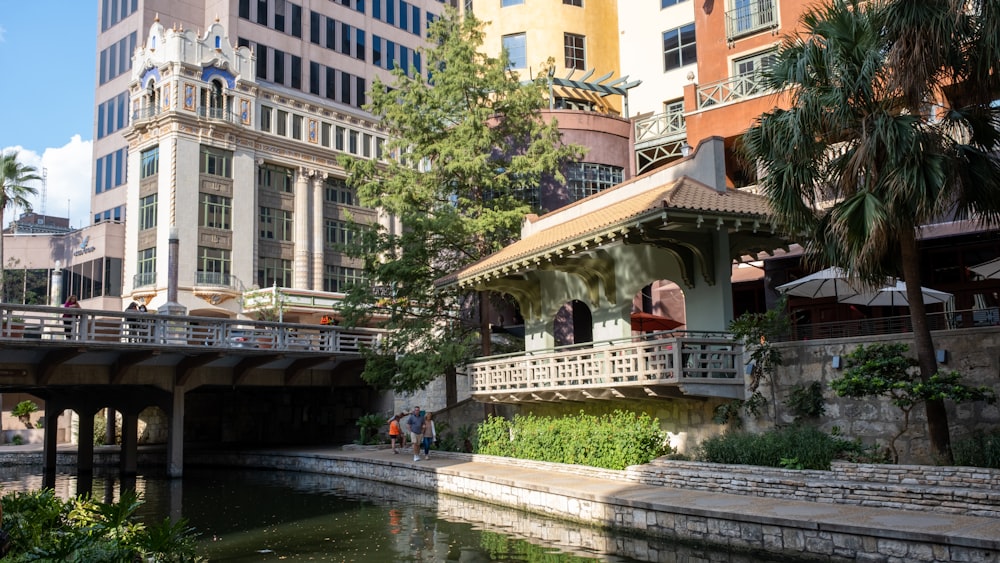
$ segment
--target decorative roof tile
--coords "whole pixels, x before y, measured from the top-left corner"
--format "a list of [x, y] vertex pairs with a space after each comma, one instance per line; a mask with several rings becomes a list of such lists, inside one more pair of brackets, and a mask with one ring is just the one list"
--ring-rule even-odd
[[[466, 280], [496, 270], [513, 267], [518, 263], [561, 250], [620, 230], [619, 235], [639, 221], [666, 212], [694, 214], [705, 213], [717, 216], [727, 216], [765, 223], [769, 220], [771, 209], [765, 197], [732, 189], [722, 192], [687, 177], [681, 177], [674, 182], [647, 190], [632, 197], [602, 206], [592, 207], [592, 211], [533, 233], [488, 257], [438, 281], [439, 286]], [[579, 213], [581, 208], [577, 206], [570, 206], [554, 212], [547, 217], [561, 213]], [[599, 202], [605, 191], [589, 197], [590, 203]]]

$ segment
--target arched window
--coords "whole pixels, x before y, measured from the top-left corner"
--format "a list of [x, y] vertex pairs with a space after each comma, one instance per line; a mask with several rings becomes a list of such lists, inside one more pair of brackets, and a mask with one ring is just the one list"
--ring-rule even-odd
[[214, 118], [220, 118], [224, 117], [225, 105], [225, 99], [222, 81], [214, 80], [211, 83], [211, 89], [209, 103], [210, 112], [209, 115]]
[[154, 80], [149, 80], [147, 85], [144, 106], [144, 114], [142, 117], [152, 117], [157, 114], [158, 104], [157, 88]]

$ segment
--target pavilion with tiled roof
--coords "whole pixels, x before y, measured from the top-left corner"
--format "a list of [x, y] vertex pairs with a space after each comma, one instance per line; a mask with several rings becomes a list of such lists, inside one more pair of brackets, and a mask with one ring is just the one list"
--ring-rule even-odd
[[569, 301], [582, 301], [591, 311], [594, 341], [630, 336], [633, 296], [651, 281], [666, 279], [676, 282], [684, 292], [688, 331], [724, 331], [732, 317], [731, 273], [733, 260], [786, 246], [786, 241], [777, 235], [769, 205], [764, 197], [726, 187], [721, 139], [707, 139], [688, 157], [541, 217], [531, 216], [526, 220], [520, 240], [490, 256], [438, 281], [439, 285], [458, 284], [463, 287], [509, 294], [517, 300], [525, 320], [527, 351], [553, 347], [553, 319], [559, 308]]

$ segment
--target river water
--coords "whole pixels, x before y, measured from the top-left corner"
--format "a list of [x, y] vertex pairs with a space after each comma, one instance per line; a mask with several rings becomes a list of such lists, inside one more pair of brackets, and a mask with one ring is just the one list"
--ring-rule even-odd
[[[89, 489], [97, 500], [116, 501], [123, 487], [138, 490], [145, 502], [137, 515], [146, 522], [182, 516], [199, 532], [198, 552], [213, 562], [439, 562], [578, 563], [587, 561], [628, 562], [664, 562], [763, 563], [780, 559], [755, 557], [719, 548], [629, 536], [477, 502], [401, 486], [320, 474], [236, 469], [186, 469], [183, 479], [172, 480], [150, 473], [123, 482], [116, 473], [96, 473], [91, 480], [80, 479], [71, 474], [56, 474], [55, 492], [65, 499]], [[41, 488], [43, 476], [20, 467], [4, 467], [0, 469], [0, 489], [3, 493]]]

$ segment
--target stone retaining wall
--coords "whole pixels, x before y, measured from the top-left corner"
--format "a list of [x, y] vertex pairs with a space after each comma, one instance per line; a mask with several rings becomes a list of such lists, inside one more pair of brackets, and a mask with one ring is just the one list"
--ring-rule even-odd
[[933, 466], [833, 463], [830, 471], [806, 470], [791, 470], [740, 465], [712, 464], [660, 459], [646, 465], [629, 468], [628, 474], [638, 482], [694, 490], [806, 501], [926, 511], [973, 516], [1000, 517], [1000, 471], [982, 468]]
[[[758, 516], [752, 513], [733, 514], [725, 510], [705, 509], [655, 503], [632, 499], [594, 495], [580, 489], [562, 490], [557, 486], [534, 486], [518, 480], [514, 471], [509, 478], [483, 478], [464, 474], [460, 471], [372, 458], [360, 459], [321, 453], [253, 452], [210, 453], [202, 452], [188, 457], [191, 464], [225, 465], [329, 474], [390, 483], [406, 483], [410, 486], [550, 516], [569, 521], [660, 537], [704, 542], [740, 550], [830, 561], [889, 561], [893, 562], [996, 561], [1000, 558], [1000, 539], [986, 540], [970, 537], [956, 537], [861, 525], [830, 524], [793, 517]], [[622, 472], [473, 455], [439, 452], [440, 457], [533, 467], [556, 473], [569, 473], [625, 482], [641, 482], [646, 472], [634, 467]]]

